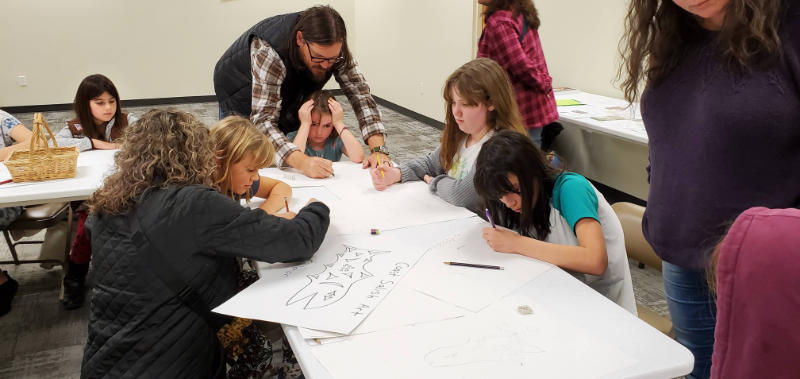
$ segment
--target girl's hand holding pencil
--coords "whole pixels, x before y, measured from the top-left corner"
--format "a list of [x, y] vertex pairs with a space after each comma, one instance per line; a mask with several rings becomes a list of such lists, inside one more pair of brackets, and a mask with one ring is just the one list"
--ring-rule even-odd
[[370, 170], [370, 172], [374, 188], [379, 191], [383, 191], [384, 190], [393, 184], [401, 181], [401, 172], [399, 168], [389, 166], [386, 162], [382, 162], [382, 164]]

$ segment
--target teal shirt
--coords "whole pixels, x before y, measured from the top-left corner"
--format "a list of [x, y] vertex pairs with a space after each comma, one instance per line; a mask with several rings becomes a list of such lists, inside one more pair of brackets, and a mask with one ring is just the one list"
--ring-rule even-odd
[[593, 188], [587, 179], [578, 174], [569, 172], [564, 172], [557, 177], [554, 185], [552, 197], [552, 204], [554, 208], [558, 209], [574, 232], [576, 223], [583, 218], [593, 218], [599, 222], [598, 209], [598, 198]]
[[[335, 141], [331, 142], [330, 140], [326, 141], [324, 148], [321, 151], [312, 149], [308, 143], [306, 143], [305, 154], [311, 157], [320, 157], [332, 161], [340, 161], [343, 151], [343, 142], [340, 135], [338, 136]], [[293, 141], [297, 133], [297, 130], [286, 135], [289, 140]]]

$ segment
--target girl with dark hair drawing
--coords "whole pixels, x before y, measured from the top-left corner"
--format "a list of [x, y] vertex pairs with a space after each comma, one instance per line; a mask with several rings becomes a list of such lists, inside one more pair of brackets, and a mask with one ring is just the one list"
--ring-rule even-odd
[[486, 205], [487, 214], [496, 224], [513, 230], [488, 227], [483, 230], [483, 237], [493, 250], [504, 253], [516, 253], [551, 263], [568, 271], [591, 287], [635, 315], [636, 309], [622, 228], [613, 210], [603, 196], [582, 175], [553, 169], [544, 155], [526, 135], [509, 131], [499, 131], [484, 144], [478, 156], [474, 176], [475, 189]]

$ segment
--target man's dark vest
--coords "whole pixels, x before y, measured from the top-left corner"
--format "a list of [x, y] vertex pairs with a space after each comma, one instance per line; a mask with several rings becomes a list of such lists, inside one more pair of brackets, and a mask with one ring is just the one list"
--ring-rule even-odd
[[250, 44], [253, 37], [258, 37], [268, 43], [279, 55], [286, 69], [286, 76], [280, 89], [281, 105], [278, 127], [285, 134], [299, 129], [297, 113], [304, 100], [312, 93], [321, 89], [330, 78], [330, 72], [323, 82], [319, 83], [314, 80], [312, 74], [305, 68], [299, 69], [295, 67], [289, 56], [288, 43], [295, 43], [295, 37], [292, 32], [301, 12], [275, 16], [263, 20], [241, 35], [226, 51], [217, 63], [214, 72], [214, 87], [221, 111], [226, 115], [237, 114], [247, 116], [251, 115], [252, 89], [252, 82], [250, 52]]

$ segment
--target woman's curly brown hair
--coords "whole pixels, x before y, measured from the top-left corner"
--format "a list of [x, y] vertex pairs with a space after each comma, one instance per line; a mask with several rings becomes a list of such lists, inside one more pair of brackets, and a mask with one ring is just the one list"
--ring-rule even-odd
[[113, 173], [105, 179], [103, 186], [94, 193], [88, 202], [91, 213], [122, 214], [133, 208], [139, 197], [149, 187], [164, 187], [168, 185], [204, 185], [214, 188], [214, 145], [208, 129], [191, 114], [173, 110], [151, 110], [143, 115], [138, 121], [128, 127], [122, 141], [121, 148], [115, 157], [115, 168]]
[[[695, 40], [702, 30], [696, 18], [670, 0], [631, 0], [625, 21], [625, 34], [619, 46], [622, 63], [618, 70], [617, 79], [622, 80], [621, 87], [627, 101], [634, 102], [638, 96], [641, 82], [656, 84], [668, 76], [677, 66], [682, 58], [688, 44]], [[784, 0], [730, 0], [726, 8], [724, 22], [717, 38], [717, 46], [728, 68], [738, 71], [744, 71], [767, 64], [780, 54], [780, 40], [778, 33], [780, 20], [785, 12]]]

